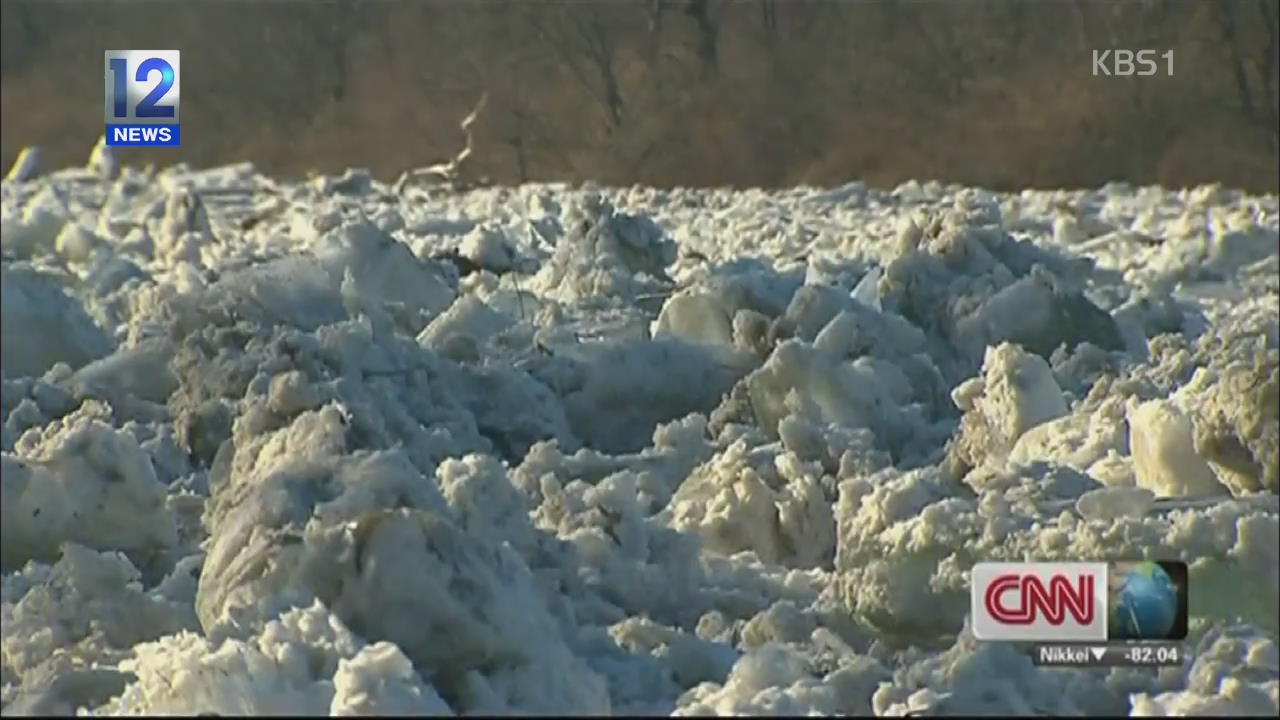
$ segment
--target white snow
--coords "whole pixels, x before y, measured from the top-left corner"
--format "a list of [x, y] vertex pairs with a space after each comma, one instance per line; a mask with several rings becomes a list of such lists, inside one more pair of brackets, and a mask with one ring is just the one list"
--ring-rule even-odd
[[172, 547], [177, 543], [176, 526], [166, 507], [166, 488], [158, 482], [151, 458], [127, 432], [110, 427], [109, 410], [91, 399], [77, 410], [39, 429], [28, 429], [19, 439], [14, 454], [0, 457], [3, 467], [0, 488], [3, 493], [3, 521], [0, 525], [0, 563], [6, 570], [17, 569], [30, 560], [52, 561], [58, 557], [62, 543], [74, 542], [98, 549], [129, 551], [139, 557]]
[[[2, 507], [0, 697], [5, 714], [1026, 714], [1270, 714], [1280, 712], [1280, 436], [1280, 299], [1277, 200], [1220, 188], [997, 192], [913, 181], [894, 189], [670, 190], [539, 185], [394, 193], [363, 170], [301, 183], [276, 182], [244, 164], [206, 170], [129, 168], [99, 145], [87, 167], [46, 173], [31, 152], [3, 183]], [[1191, 568], [1191, 661], [1162, 671], [1036, 669], [1023, 646], [975, 641], [967, 629], [969, 567], [980, 561], [1150, 558], [1186, 560]]]

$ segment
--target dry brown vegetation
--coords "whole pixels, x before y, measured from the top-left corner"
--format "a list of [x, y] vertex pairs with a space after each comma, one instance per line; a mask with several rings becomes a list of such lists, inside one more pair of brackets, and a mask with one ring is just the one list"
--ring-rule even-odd
[[[82, 162], [101, 131], [103, 49], [179, 48], [183, 53], [183, 148], [130, 150], [125, 162], [219, 164], [251, 159], [263, 170], [286, 175], [366, 166], [383, 179], [454, 153], [462, 144], [457, 124], [485, 90], [490, 100], [476, 127], [476, 150], [470, 170], [495, 182], [595, 180], [611, 184], [778, 186], [803, 183], [828, 185], [858, 179], [884, 187], [908, 178], [931, 178], [1000, 188], [1098, 185], [1113, 180], [1183, 186], [1214, 181], [1258, 191], [1277, 191], [1277, 2], [1273, 0], [958, 0], [954, 2], [766, 0], [507, 1], [309, 0], [254, 2], [231, 0], [2, 0], [0, 162], [10, 164], [23, 145], [41, 144], [54, 166]], [[1174, 49], [1174, 77], [1094, 77], [1091, 71], [1092, 48]]]

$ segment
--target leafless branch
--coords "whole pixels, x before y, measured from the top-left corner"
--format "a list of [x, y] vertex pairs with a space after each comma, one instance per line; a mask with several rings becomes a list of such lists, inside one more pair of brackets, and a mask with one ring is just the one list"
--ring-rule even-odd
[[465, 144], [461, 151], [451, 160], [407, 171], [401, 175], [392, 188], [396, 194], [401, 194], [410, 182], [422, 178], [433, 178], [438, 181], [455, 187], [461, 185], [463, 166], [473, 153], [473, 141], [472, 126], [487, 103], [488, 92], [484, 91], [473, 109], [459, 124], [465, 138]]

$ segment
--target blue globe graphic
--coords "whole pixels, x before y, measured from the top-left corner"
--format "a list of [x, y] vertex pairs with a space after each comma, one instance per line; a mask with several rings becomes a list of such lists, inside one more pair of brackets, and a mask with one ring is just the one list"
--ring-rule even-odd
[[1157, 563], [1148, 561], [1136, 564], [1120, 577], [1113, 587], [1109, 624], [1109, 635], [1116, 639], [1159, 639], [1167, 637], [1173, 628], [1177, 612], [1177, 588], [1167, 572]]

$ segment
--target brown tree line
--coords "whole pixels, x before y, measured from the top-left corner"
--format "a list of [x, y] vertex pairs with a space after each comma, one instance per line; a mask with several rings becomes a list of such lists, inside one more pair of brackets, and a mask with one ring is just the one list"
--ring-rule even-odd
[[[463, 144], [458, 122], [487, 91], [489, 100], [477, 123], [469, 172], [493, 182], [594, 180], [611, 184], [778, 186], [863, 181], [884, 187], [912, 177], [999, 187], [1093, 186], [1113, 180], [1181, 186], [1212, 182], [1275, 193], [1278, 183], [1277, 0], [957, 0], [953, 2], [817, 0], [379, 0], [2, 0], [0, 15], [0, 161], [8, 165], [24, 145], [41, 145], [54, 167], [82, 162], [101, 130], [103, 49], [181, 49], [183, 148], [130, 150], [124, 161], [212, 165], [252, 159], [262, 170], [292, 176], [364, 166], [388, 182], [402, 171], [453, 155]], [[1107, 48], [1174, 50], [1173, 77], [1099, 77], [1092, 72], [1092, 50]]]

